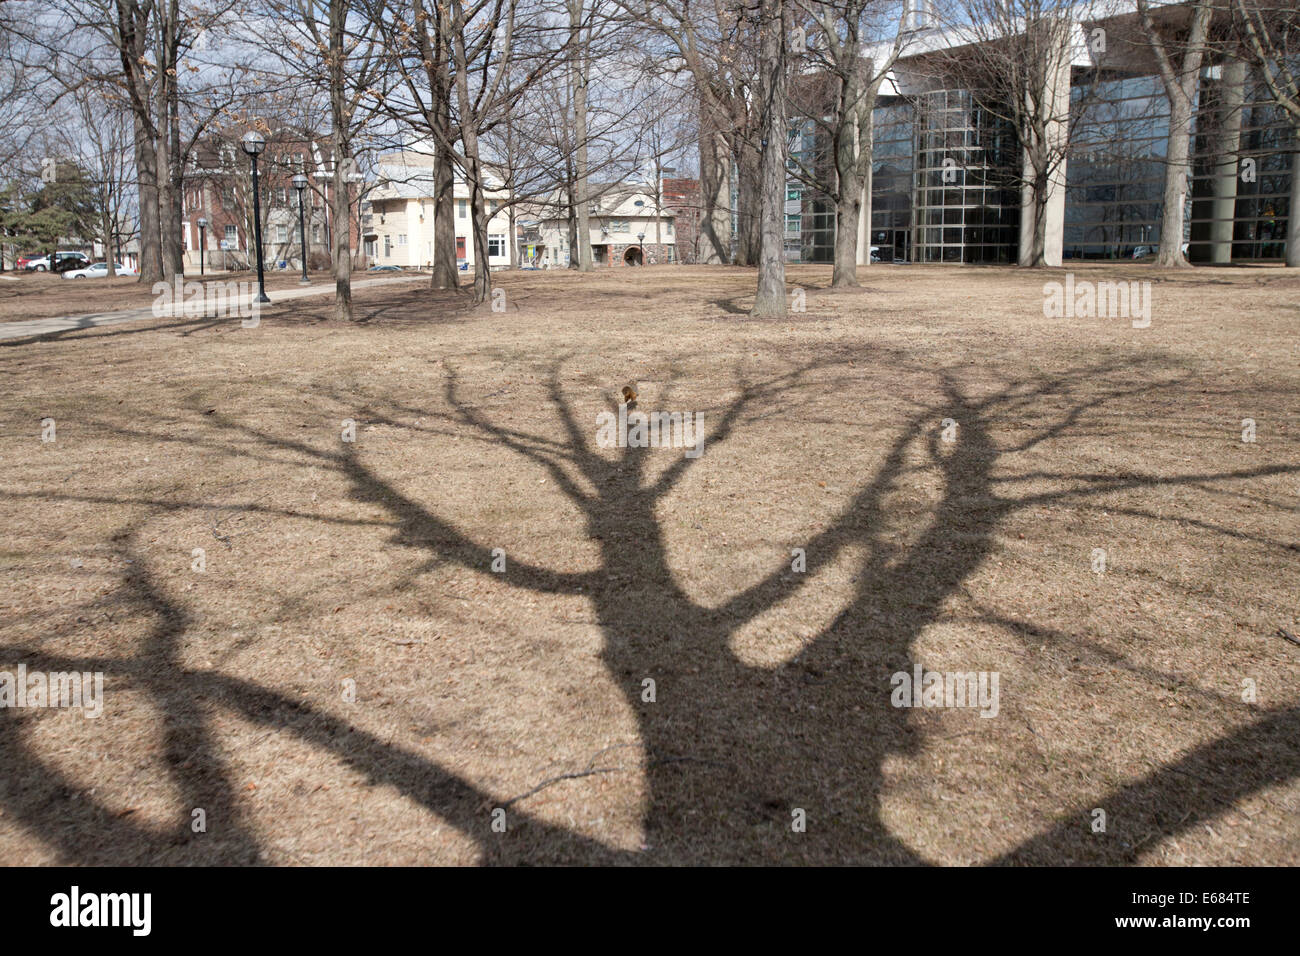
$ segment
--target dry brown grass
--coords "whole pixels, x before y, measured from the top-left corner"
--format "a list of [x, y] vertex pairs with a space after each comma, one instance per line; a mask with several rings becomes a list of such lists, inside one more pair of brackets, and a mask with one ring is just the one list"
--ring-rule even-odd
[[[152, 286], [132, 277], [66, 279], [62, 276], [36, 272], [25, 273], [4, 273], [6, 280], [0, 282], [0, 323], [135, 309], [150, 306], [154, 299]], [[265, 286], [269, 293], [282, 289], [297, 289], [301, 273], [290, 270], [265, 274]], [[207, 283], [256, 282], [256, 274], [252, 272], [209, 273], [203, 281]], [[411, 273], [381, 272], [357, 272], [354, 279], [399, 278]], [[316, 272], [308, 274], [313, 283], [331, 283], [333, 278], [328, 274]], [[186, 277], [186, 282], [199, 282], [199, 276], [192, 274]]]
[[[256, 330], [233, 321], [154, 320], [0, 348], [5, 533], [0, 668], [103, 670], [107, 711], [98, 721], [68, 710], [0, 710], [0, 857], [12, 863], [938, 862], [942, 863], [1300, 863], [1300, 650], [1277, 631], [1299, 635], [1297, 274], [1283, 270], [1214, 270], [1167, 276], [1143, 267], [1080, 270], [1081, 274], [1155, 280], [1153, 325], [1138, 331], [1122, 319], [1044, 319], [1041, 273], [972, 268], [870, 267], [861, 294], [829, 294], [827, 269], [799, 267], [790, 280], [808, 288], [808, 312], [785, 321], [748, 321], [752, 272], [701, 268], [501, 275], [508, 313], [467, 313], [419, 288], [360, 295], [361, 324], [339, 328], [320, 305], [270, 308]], [[709, 439], [695, 462], [675, 450], [616, 451], [595, 447], [595, 417], [632, 381], [642, 410], [702, 411]], [[999, 672], [1001, 713], [891, 707], [890, 675], [913, 667]], [[508, 832], [491, 832], [491, 809], [570, 773], [507, 807]], [[807, 573], [790, 572], [791, 549], [807, 550]], [[39, 441], [42, 418], [57, 420], [57, 442]], [[1258, 442], [1241, 442], [1242, 418], [1257, 420]], [[190, 832], [194, 807], [207, 810], [208, 832]], [[1107, 832], [1090, 832], [1093, 808], [1107, 811]], [[1106, 574], [1091, 571], [1093, 549], [1108, 551]], [[939, 440], [944, 418], [958, 422], [956, 442]], [[343, 419], [357, 421], [356, 443], [340, 441]], [[206, 573], [191, 571], [192, 549], [206, 549]], [[506, 572], [491, 573], [493, 548], [505, 549]], [[792, 811], [802, 808], [808, 832], [791, 832]], [[642, 702], [643, 679], [656, 681], [656, 702]]]

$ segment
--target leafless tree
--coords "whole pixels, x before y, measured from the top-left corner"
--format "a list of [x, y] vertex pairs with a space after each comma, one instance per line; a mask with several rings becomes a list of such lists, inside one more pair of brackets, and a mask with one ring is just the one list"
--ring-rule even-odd
[[762, 78], [767, 76], [758, 33], [758, 5], [746, 0], [711, 0], [697, 7], [688, 0], [618, 0], [630, 22], [637, 24], [647, 37], [647, 46], [658, 58], [661, 69], [675, 71], [690, 77], [698, 108], [699, 169], [703, 207], [701, 261], [708, 263], [731, 262], [731, 190], [733, 171], [736, 190], [736, 263], [754, 266], [759, 254], [761, 131]]
[[116, 274], [115, 261], [122, 243], [131, 239], [135, 232], [133, 206], [129, 194], [135, 181], [133, 162], [133, 138], [129, 112], [119, 90], [113, 86], [101, 87], [84, 84], [71, 91], [69, 115], [58, 125], [56, 135], [63, 155], [75, 156], [80, 167], [87, 172], [97, 208], [108, 278]]
[[1238, 49], [1257, 75], [1293, 131], [1293, 148], [1286, 253], [1286, 265], [1300, 267], [1300, 8], [1291, 0], [1230, 0], [1232, 31]]
[[[291, 108], [303, 98], [320, 98], [328, 121], [330, 157], [326, 169], [316, 172], [317, 179], [329, 185], [331, 258], [335, 282], [334, 318], [346, 322], [354, 319], [351, 290], [353, 255], [350, 225], [358, 199], [358, 139], [376, 114], [381, 96], [377, 89], [385, 63], [379, 25], [386, 0], [368, 0], [364, 8], [360, 0], [269, 0], [263, 12], [268, 24], [260, 42], [269, 60], [261, 72], [270, 88], [279, 83], [289, 95], [279, 99]], [[317, 123], [309, 121], [301, 125], [314, 130]]]
[[245, 97], [247, 72], [237, 44], [226, 42], [240, 19], [235, 0], [222, 0], [200, 7], [182, 6], [179, 0], [52, 0], [38, 9], [27, 33], [49, 87], [50, 103], [83, 85], [116, 87], [131, 114], [139, 212], [142, 283], [183, 272], [184, 259], [181, 227], [185, 168], [191, 151], [205, 130]]
[[[818, 0], [797, 0], [796, 16], [800, 45], [807, 48], [801, 59], [806, 68], [795, 76], [792, 98], [799, 114], [827, 133], [831, 161], [825, 175], [817, 167], [802, 170], [812, 183], [835, 203], [837, 216], [832, 287], [858, 287], [856, 272], [860, 220], [871, 218], [871, 175], [873, 156], [874, 108], [881, 85], [906, 47], [908, 36], [901, 27], [908, 4], [897, 0], [844, 0], [840, 4]], [[804, 21], [812, 25], [811, 31], [803, 32]]]
[[1214, 0], [1195, 0], [1189, 8], [1161, 10], [1158, 21], [1148, 0], [1137, 0], [1137, 7], [1144, 36], [1156, 60], [1169, 107], [1160, 240], [1156, 264], [1166, 267], [1184, 267], [1190, 265], [1182, 251], [1190, 167], [1191, 128], [1202, 61], [1205, 57], [1214, 8]]
[[757, 288], [751, 315], [758, 317], [777, 317], [786, 315], [784, 236], [784, 208], [787, 156], [787, 71], [786, 55], [787, 9], [783, 0], [762, 0], [758, 25], [764, 73], [761, 84], [760, 197], [760, 241]]
[[954, 41], [935, 57], [935, 65], [945, 78], [952, 78], [971, 91], [982, 108], [1014, 129], [1023, 154], [1023, 168], [1010, 174], [1009, 180], [1022, 188], [1022, 229], [1032, 228], [1029, 247], [1022, 247], [1020, 265], [1036, 267], [1060, 264], [1049, 260], [1047, 238], [1049, 206], [1053, 196], [1064, 189], [1064, 168], [1068, 150], [1070, 115], [1069, 78], [1075, 0], [968, 0], [939, 14]]
[[[527, 91], [564, 62], [565, 44], [554, 42], [566, 32], [546, 6], [532, 0], [487, 0], [450, 4], [435, 17], [425, 10], [424, 0], [405, 0], [392, 5], [382, 24], [394, 78], [385, 91], [386, 111], [422, 139], [431, 139], [461, 173], [470, 193], [469, 202], [476, 266], [471, 298], [475, 304], [485, 304], [491, 295], [486, 198], [492, 176], [488, 138], [509, 118]], [[446, 89], [443, 63], [450, 67], [451, 83]]]

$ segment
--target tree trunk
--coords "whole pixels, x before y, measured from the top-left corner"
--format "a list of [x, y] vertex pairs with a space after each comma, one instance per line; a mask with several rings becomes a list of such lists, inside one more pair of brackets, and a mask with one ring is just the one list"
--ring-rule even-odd
[[699, 129], [699, 152], [701, 203], [699, 230], [700, 247], [697, 260], [706, 264], [725, 264], [730, 262], [729, 153], [723, 136], [715, 127], [713, 120], [714, 108], [709, 102], [707, 93], [702, 90]]
[[1164, 39], [1152, 18], [1147, 0], [1138, 0], [1138, 10], [1145, 35], [1157, 62], [1169, 107], [1168, 130], [1161, 225], [1157, 264], [1163, 267], [1187, 267], [1189, 263], [1182, 251], [1186, 196], [1191, 169], [1189, 161], [1191, 122], [1207, 34], [1214, 12], [1214, 4], [1207, 0], [1196, 0], [1185, 38], [1180, 40], [1181, 57], [1170, 56]]
[[140, 283], [151, 285], [166, 278], [163, 269], [160, 223], [157, 153], [155, 144], [137, 118], [135, 125], [135, 151], [139, 197], [140, 266]]
[[[447, 15], [444, 6], [435, 3], [433, 17], [434, 30], [432, 43], [427, 30], [418, 31], [422, 55], [427, 62], [432, 104], [430, 122], [433, 128], [435, 149], [434, 184], [434, 247], [431, 280], [431, 289], [456, 289], [459, 284], [456, 250], [455, 221], [455, 160], [452, 147], [451, 90], [449, 78], [447, 46]], [[415, 7], [417, 19], [426, 17], [423, 4], [417, 0]]]
[[785, 148], [787, 132], [785, 101], [784, 18], [783, 0], [761, 0], [761, 61], [764, 65], [760, 150], [760, 250], [758, 260], [759, 271], [755, 301], [750, 314], [757, 317], [779, 317], [787, 314], [784, 253], [784, 207], [786, 172]]
[[458, 287], [455, 226], [454, 169], [451, 150], [440, 145], [437, 150], [434, 184], [435, 199], [434, 208], [434, 255], [431, 285], [433, 289], [454, 289]]
[[[760, 253], [761, 237], [762, 198], [764, 186], [762, 165], [764, 150], [742, 140], [737, 149], [737, 165], [738, 173], [736, 209], [737, 245], [736, 264], [743, 266], [757, 266]], [[782, 210], [784, 201], [784, 191], [782, 197]]]
[[856, 275], [859, 225], [861, 217], [863, 178], [861, 171], [859, 133], [859, 107], [855, 106], [861, 94], [859, 84], [851, 77], [843, 93], [844, 106], [841, 110], [835, 148], [836, 224], [832, 278], [832, 288], [852, 288], [860, 285]]
[[582, 34], [583, 0], [569, 0], [570, 32], [573, 44], [571, 76], [575, 126], [575, 161], [577, 246], [571, 249], [571, 267], [581, 272], [589, 272], [593, 268], [590, 235], [590, 209], [588, 163], [587, 69], [585, 43]]
[[509, 268], [513, 270], [519, 268], [516, 207], [512, 204], [508, 208], [507, 214], [508, 226], [507, 247], [508, 245]]
[[101, 228], [103, 232], [103, 237], [105, 256], [105, 261], [107, 269], [107, 277], [112, 278], [116, 276], [114, 251], [112, 247], [111, 232], [111, 200], [109, 195], [105, 193], [104, 205], [101, 211]]
[[861, 286], [856, 274], [858, 243], [858, 231], [861, 218], [861, 179], [855, 174], [841, 179], [841, 193], [836, 205], [836, 228], [831, 288], [852, 288]]
[[1160, 235], [1157, 264], [1163, 267], [1184, 267], [1189, 265], [1182, 251], [1188, 178], [1189, 171], [1191, 103], [1181, 96], [1171, 97]]
[[475, 269], [472, 300], [477, 306], [487, 302], [491, 293], [491, 281], [487, 250], [487, 224], [484, 208], [484, 182], [475, 112], [471, 100], [468, 82], [468, 75], [470, 68], [465, 35], [467, 27], [464, 6], [452, 5], [451, 22], [452, 49], [454, 69], [454, 86], [460, 120], [459, 129], [465, 163], [464, 172], [470, 192], [470, 207], [475, 255]]
[[352, 321], [354, 317], [351, 288], [352, 259], [350, 242], [351, 204], [349, 176], [352, 166], [350, 143], [350, 117], [346, 101], [345, 44], [345, 27], [350, 4], [345, 0], [330, 0], [329, 16], [329, 91], [331, 110], [331, 134], [334, 165], [331, 201], [331, 217], [333, 221], [333, 264], [336, 284], [334, 318], [341, 321]]

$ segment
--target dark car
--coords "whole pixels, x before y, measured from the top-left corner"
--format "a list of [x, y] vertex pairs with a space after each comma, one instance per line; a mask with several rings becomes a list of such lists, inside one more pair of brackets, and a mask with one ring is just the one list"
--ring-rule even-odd
[[47, 271], [58, 274], [75, 269], [85, 268], [91, 264], [90, 258], [83, 253], [70, 251], [60, 251], [49, 255], [29, 260], [24, 267], [27, 271]]

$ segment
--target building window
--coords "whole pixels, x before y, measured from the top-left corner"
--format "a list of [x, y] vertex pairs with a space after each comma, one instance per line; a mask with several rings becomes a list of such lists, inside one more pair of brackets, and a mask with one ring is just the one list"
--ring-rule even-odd
[[277, 187], [274, 191], [274, 196], [275, 204], [279, 206], [283, 206], [287, 205], [287, 188], [282, 186], [283, 187]]
[[458, 218], [463, 219], [467, 218], [467, 200], [463, 199], [457, 200]]
[[276, 241], [279, 243], [288, 243], [288, 228], [284, 225], [276, 225]]
[[397, 239], [397, 246], [405, 246], [407, 243], [407, 238], [406, 234], [398, 234]]
[[229, 224], [224, 227], [224, 238], [232, 243], [237, 242], [237, 225]]
[[506, 237], [503, 235], [489, 235], [488, 240], [488, 251], [489, 257], [504, 257], [506, 254]]
[[673, 220], [666, 220], [664, 226], [665, 234], [669, 236], [673, 235]]
[[312, 239], [313, 243], [319, 243], [321, 233], [319, 224], [312, 224]]
[[221, 192], [221, 201], [224, 208], [232, 210], [235, 206], [235, 193], [233, 187], [229, 186], [223, 186]]

